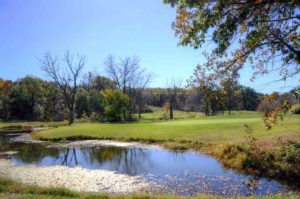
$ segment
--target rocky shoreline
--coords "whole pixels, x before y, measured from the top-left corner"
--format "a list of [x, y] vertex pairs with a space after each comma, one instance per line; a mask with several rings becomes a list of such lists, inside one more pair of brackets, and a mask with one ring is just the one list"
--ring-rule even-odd
[[7, 178], [18, 182], [35, 185], [43, 187], [63, 187], [69, 189], [73, 191], [82, 192], [86, 192], [119, 193], [129, 193], [146, 192], [150, 186], [148, 182], [141, 177], [137, 176], [131, 176], [123, 174], [119, 174], [115, 172], [103, 170], [90, 170], [79, 167], [53, 166], [37, 166], [33, 165], [19, 166], [15, 166], [10, 160], [4, 159], [0, 159], [0, 177]]

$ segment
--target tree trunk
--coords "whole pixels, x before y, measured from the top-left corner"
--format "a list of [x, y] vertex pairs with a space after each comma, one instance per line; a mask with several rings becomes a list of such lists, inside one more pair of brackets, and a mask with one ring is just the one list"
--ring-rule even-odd
[[141, 99], [139, 95], [138, 102], [138, 115], [141, 120]]
[[170, 103], [170, 119], [173, 119], [173, 103]]
[[227, 107], [229, 116], [231, 113], [231, 96], [230, 98], [231, 93], [229, 93], [228, 100], [228, 106]]
[[69, 111], [69, 116], [68, 121], [68, 125], [72, 125], [74, 122], [74, 110], [72, 109], [70, 110]]

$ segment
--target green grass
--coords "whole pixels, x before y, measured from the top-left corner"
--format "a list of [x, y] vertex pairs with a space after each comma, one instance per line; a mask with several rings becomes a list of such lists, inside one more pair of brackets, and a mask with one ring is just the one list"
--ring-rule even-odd
[[[166, 112], [161, 109], [163, 108], [157, 107], [149, 106], [147, 107], [154, 112], [150, 113], [142, 113], [141, 115], [141, 119], [144, 120], [164, 120], [164, 119], [163, 115], [166, 114]], [[177, 119], [181, 119], [196, 118], [203, 117], [204, 115], [203, 113], [197, 112], [190, 112], [175, 110], [174, 113], [174, 118]], [[169, 113], [168, 114], [167, 112], [167, 117], [169, 117]], [[136, 116], [137, 118], [137, 115]]]
[[189, 119], [169, 121], [147, 121], [127, 123], [77, 123], [71, 126], [64, 126], [39, 132], [35, 135], [37, 138], [50, 139], [59, 139], [71, 137], [87, 137], [103, 139], [107, 138], [119, 140], [156, 140], [193, 141], [207, 142], [240, 141], [245, 138], [244, 124], [248, 124], [253, 130], [255, 137], [267, 137], [291, 133], [300, 133], [300, 115], [287, 115], [284, 120], [281, 122], [271, 130], [265, 130], [260, 114], [251, 112], [247, 114], [243, 112], [239, 114], [214, 116], [206, 117], [202, 117], [195, 119]]

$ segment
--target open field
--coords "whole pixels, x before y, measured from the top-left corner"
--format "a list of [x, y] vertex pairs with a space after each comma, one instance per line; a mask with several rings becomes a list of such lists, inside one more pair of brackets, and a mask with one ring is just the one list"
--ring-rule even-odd
[[147, 140], [160, 141], [164, 140], [212, 142], [221, 142], [226, 141], [234, 142], [243, 140], [245, 137], [245, 129], [244, 125], [247, 124], [252, 128], [255, 137], [270, 137], [278, 135], [300, 133], [300, 115], [287, 115], [281, 123], [270, 130], [265, 130], [260, 114], [251, 112], [247, 114], [243, 112], [240, 114], [236, 114], [205, 117], [200, 117], [196, 119], [191, 119], [168, 121], [147, 121], [128, 123], [78, 123], [71, 126], [65, 126], [51, 129], [36, 133], [34, 137], [42, 139], [58, 139], [67, 138], [86, 137], [104, 139], [129, 140]]

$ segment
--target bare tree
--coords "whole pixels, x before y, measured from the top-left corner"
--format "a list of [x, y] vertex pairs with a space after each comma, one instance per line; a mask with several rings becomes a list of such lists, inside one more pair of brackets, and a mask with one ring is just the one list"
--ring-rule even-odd
[[170, 112], [170, 119], [173, 119], [174, 117], [173, 111], [175, 106], [176, 106], [177, 100], [177, 96], [180, 90], [180, 89], [182, 82], [181, 80], [177, 80], [173, 79], [167, 82], [167, 91], [168, 99], [170, 107], [169, 106]]
[[136, 57], [126, 57], [122, 59], [119, 60], [121, 61], [117, 63], [112, 55], [109, 55], [105, 61], [104, 64], [106, 68], [106, 70], [109, 76], [116, 82], [118, 89], [124, 93], [125, 94], [129, 88], [133, 87], [134, 84], [136, 84], [136, 81], [140, 74], [141, 73], [145, 70], [141, 68], [139, 64], [139, 59]]
[[138, 114], [139, 118], [141, 118], [141, 114], [143, 101], [143, 97], [144, 91], [147, 86], [151, 80], [152, 78], [152, 74], [150, 73], [142, 73], [139, 78], [138, 83], [138, 85], [136, 89], [137, 91], [137, 100], [138, 110]]
[[[146, 73], [145, 69], [141, 68], [138, 57], [126, 57], [122, 59], [118, 62], [116, 62], [115, 58], [110, 54], [104, 62], [105, 67], [109, 77], [115, 81], [117, 86], [120, 91], [129, 96], [129, 100], [130, 106], [129, 111], [129, 115], [130, 119], [135, 109], [137, 103], [138, 109], [140, 116], [142, 96], [142, 92], [149, 82], [151, 78], [151, 75]], [[124, 116], [125, 118], [125, 112]]]
[[74, 115], [75, 101], [77, 92], [78, 82], [83, 68], [85, 64], [85, 58], [78, 55], [76, 60], [74, 56], [68, 51], [64, 54], [63, 59], [60, 59], [56, 56], [52, 56], [50, 52], [46, 52], [43, 58], [39, 59], [39, 62], [42, 70], [46, 72], [50, 76], [54, 82], [59, 88], [59, 90], [62, 94], [69, 113], [68, 122], [70, 126], [74, 121]]

